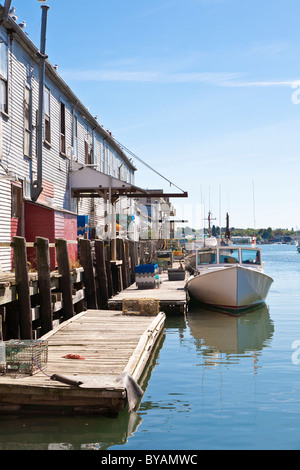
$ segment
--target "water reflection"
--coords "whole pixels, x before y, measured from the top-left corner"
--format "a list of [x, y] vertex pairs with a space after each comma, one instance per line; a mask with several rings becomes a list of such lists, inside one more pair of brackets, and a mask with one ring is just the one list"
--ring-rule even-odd
[[18, 417], [5, 419], [1, 418], [0, 447], [1, 450], [93, 450], [107, 449], [113, 444], [125, 444], [128, 438], [136, 431], [142, 420], [140, 416], [134, 412], [130, 413], [121, 412], [117, 418], [61, 417], [26, 418]]
[[216, 363], [221, 353], [229, 360], [237, 356], [252, 353], [254, 355], [258, 354], [271, 339], [274, 332], [274, 326], [271, 320], [268, 307], [265, 305], [259, 309], [240, 316], [233, 316], [203, 308], [194, 308], [189, 312], [187, 320], [191, 333], [195, 340], [196, 348], [202, 353], [206, 364], [210, 365]]

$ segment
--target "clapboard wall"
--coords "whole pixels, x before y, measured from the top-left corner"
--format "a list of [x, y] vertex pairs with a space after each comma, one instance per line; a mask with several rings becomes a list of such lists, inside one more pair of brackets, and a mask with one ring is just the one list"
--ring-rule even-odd
[[[46, 72], [45, 85], [50, 95], [50, 123], [51, 135], [50, 142], [45, 142], [45, 129], [43, 137], [43, 163], [42, 168], [43, 190], [37, 203], [53, 210], [65, 211], [65, 223], [69, 214], [89, 215], [91, 223], [96, 227], [104, 228], [106, 208], [102, 199], [92, 200], [88, 199], [80, 200], [73, 200], [70, 185], [70, 173], [74, 161], [81, 165], [92, 164], [99, 171], [133, 184], [135, 168], [109, 132], [102, 127], [59, 75], [55, 68], [46, 60]], [[37, 121], [39, 101], [39, 69], [38, 48], [10, 17], [0, 25], [0, 44], [5, 44], [7, 50], [8, 98], [8, 109], [0, 113], [0, 241], [10, 241], [11, 201], [11, 182], [15, 181], [22, 184], [24, 201], [31, 201], [31, 185], [37, 176]], [[30, 142], [30, 154], [24, 152], [25, 118], [25, 89], [29, 90], [30, 103], [29, 111], [31, 124]], [[10, 270], [11, 249], [0, 247], [0, 261], [2, 270]], [[61, 152], [61, 114], [62, 102], [65, 110], [65, 151]], [[26, 220], [21, 225], [24, 236], [26, 231]], [[75, 136], [74, 128], [75, 119], [77, 123], [77, 136]], [[3, 11], [0, 4], [0, 16]], [[9, 176], [10, 180], [2, 179]]]

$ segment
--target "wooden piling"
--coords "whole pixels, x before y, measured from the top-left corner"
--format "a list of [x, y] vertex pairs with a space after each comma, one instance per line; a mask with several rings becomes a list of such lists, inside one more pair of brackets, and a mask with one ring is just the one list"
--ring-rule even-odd
[[95, 245], [96, 271], [98, 288], [97, 293], [98, 293], [97, 298], [98, 302], [97, 302], [100, 309], [104, 309], [107, 308], [107, 304], [109, 296], [108, 289], [108, 282], [106, 270], [105, 259], [105, 255], [104, 240], [95, 240]]
[[96, 287], [95, 280], [93, 265], [93, 261], [91, 247], [91, 241], [88, 239], [80, 239], [80, 258], [84, 271], [84, 280], [87, 308], [92, 309], [97, 309]]
[[62, 309], [63, 315], [63, 319], [66, 320], [74, 316], [74, 310], [72, 294], [72, 288], [69, 261], [67, 245], [67, 241], [64, 239], [55, 239], [56, 249], [56, 254], [58, 267], [58, 271], [61, 277], [59, 281], [60, 289], [62, 293], [62, 302], [63, 306]]
[[36, 244], [37, 264], [38, 278], [40, 309], [41, 333], [43, 335], [47, 333], [53, 329], [52, 311], [51, 294], [50, 260], [49, 251], [49, 240], [45, 238], [40, 237], [36, 237]]
[[122, 262], [122, 285], [123, 289], [128, 287], [128, 279], [126, 265], [125, 245], [125, 243], [123, 239], [118, 239], [118, 254], [119, 258]]
[[109, 297], [113, 296], [114, 294], [114, 290], [112, 274], [111, 263], [111, 255], [110, 244], [111, 243], [107, 242], [105, 244], [105, 260], [106, 268], [108, 283], [108, 287]]
[[130, 275], [129, 256], [129, 249], [128, 240], [124, 240], [124, 244], [123, 242], [124, 248], [124, 255], [125, 273], [126, 287], [124, 285], [124, 289], [125, 288], [129, 287], [131, 283]]
[[29, 284], [28, 268], [27, 263], [26, 242], [24, 238], [15, 236], [17, 237], [13, 237], [13, 247], [15, 271], [15, 276], [18, 295], [19, 312], [20, 312], [19, 318], [20, 332], [20, 339], [32, 339], [32, 317]]
[[115, 294], [122, 291], [123, 290], [122, 273], [122, 261], [111, 261], [111, 269], [113, 282], [113, 286], [114, 292]]
[[19, 304], [18, 300], [16, 300], [9, 303], [5, 306], [5, 315], [4, 319], [3, 332], [4, 340], [14, 339], [18, 339], [20, 337], [19, 326]]
[[136, 245], [134, 241], [130, 240], [129, 243], [129, 248], [130, 266], [130, 278], [131, 284], [135, 282], [135, 267], [137, 264]]
[[140, 264], [145, 264], [145, 242], [140, 242]]

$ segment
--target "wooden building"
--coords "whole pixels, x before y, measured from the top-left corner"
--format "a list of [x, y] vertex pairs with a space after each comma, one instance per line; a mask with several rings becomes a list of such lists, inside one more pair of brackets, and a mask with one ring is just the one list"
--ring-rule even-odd
[[[0, 4], [0, 243], [0, 271], [9, 271], [12, 267], [12, 259], [11, 248], [2, 245], [10, 242], [15, 235], [24, 236], [28, 242], [34, 242], [36, 236], [45, 236], [52, 243], [56, 237], [63, 237], [69, 240], [77, 240], [77, 214], [87, 215], [90, 233], [102, 235], [105, 227], [107, 214], [111, 212], [108, 206], [111, 202], [100, 197], [81, 197], [82, 193], [72, 186], [72, 175], [86, 167], [100, 178], [105, 176], [128, 186], [133, 185], [135, 168], [125, 153], [115, 141], [110, 133], [102, 127], [59, 75], [56, 67], [44, 59], [45, 75], [43, 86], [44, 111], [39, 125], [39, 115], [41, 80], [41, 55], [39, 50], [11, 15], [5, 15], [5, 9]], [[38, 197], [34, 197], [34, 186], [39, 176], [41, 180], [41, 191]], [[38, 168], [39, 128], [42, 136], [41, 155], [41, 164]], [[70, 256], [76, 258], [77, 254], [71, 244]], [[51, 256], [51, 269], [55, 267], [55, 257]]]

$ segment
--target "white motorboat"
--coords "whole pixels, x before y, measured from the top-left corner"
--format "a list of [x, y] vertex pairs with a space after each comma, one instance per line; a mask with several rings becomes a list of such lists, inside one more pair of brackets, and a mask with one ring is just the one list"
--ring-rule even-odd
[[261, 256], [261, 250], [256, 247], [251, 248], [228, 246], [230, 247], [217, 247], [213, 249], [205, 251], [197, 250], [196, 255], [196, 267], [195, 272], [187, 281], [186, 286], [191, 298], [203, 304], [230, 312], [234, 311], [238, 313], [260, 305], [264, 303], [273, 280], [272, 278], [264, 273], [264, 268]]

